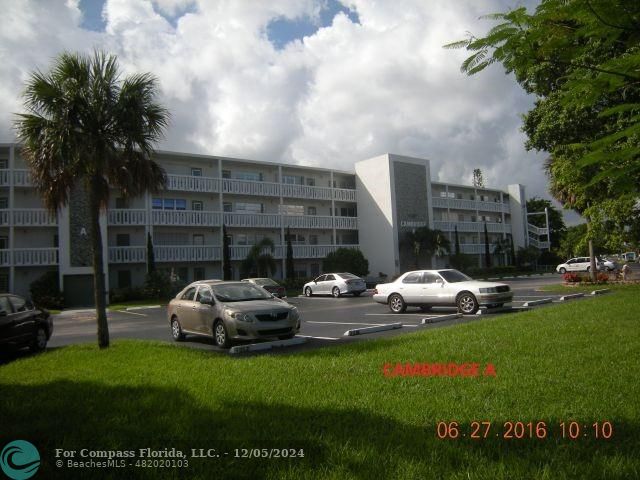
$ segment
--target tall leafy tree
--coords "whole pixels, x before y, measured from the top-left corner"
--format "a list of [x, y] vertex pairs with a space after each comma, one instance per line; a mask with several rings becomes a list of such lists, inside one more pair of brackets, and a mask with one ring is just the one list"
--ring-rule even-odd
[[103, 244], [99, 223], [100, 213], [107, 209], [110, 187], [118, 188], [124, 197], [134, 197], [149, 191], [156, 192], [165, 186], [166, 178], [164, 170], [152, 160], [153, 146], [162, 136], [167, 125], [169, 114], [157, 101], [158, 87], [157, 80], [150, 74], [136, 74], [122, 78], [116, 57], [96, 50], [92, 56], [64, 53], [59, 56], [48, 73], [35, 72], [28, 78], [23, 96], [26, 113], [17, 114], [15, 125], [19, 139], [23, 144], [23, 155], [28, 164], [34, 185], [49, 210], [54, 212], [68, 203], [72, 189], [79, 187], [88, 191], [91, 216], [90, 220], [98, 342], [101, 349], [109, 346], [109, 334], [106, 314], [105, 283], [102, 248]]
[[484, 237], [485, 243], [484, 241], [485, 247], [485, 264], [486, 268], [491, 268], [492, 265], [491, 256], [489, 237], [487, 228], [487, 224], [488, 223], [484, 222]]
[[231, 280], [233, 275], [232, 274], [231, 258], [230, 245], [229, 237], [227, 233], [226, 227], [223, 223], [223, 240], [223, 250], [222, 254], [223, 260], [223, 280]]
[[245, 275], [257, 275], [261, 277], [270, 277], [277, 267], [273, 254], [275, 250], [274, 242], [270, 238], [265, 237], [257, 244], [252, 247], [246, 257], [241, 264], [241, 268]]
[[[623, 0], [543, 0], [532, 14], [523, 8], [487, 16], [498, 23], [482, 38], [471, 37], [447, 46], [467, 49], [473, 54], [463, 62], [461, 69], [472, 76], [493, 63], [501, 63], [508, 73], [512, 73], [525, 91], [536, 96], [534, 107], [524, 116], [524, 130], [528, 138], [527, 147], [548, 152], [547, 172], [551, 181], [550, 191], [564, 206], [580, 212], [588, 221], [588, 235], [591, 242], [602, 229], [603, 222], [613, 220], [621, 224], [636, 220], [637, 216], [628, 197], [635, 198], [640, 194], [640, 74], [637, 67], [640, 63], [640, 3]], [[592, 264], [591, 273], [595, 278], [596, 269]]]
[[445, 254], [450, 251], [450, 242], [442, 231], [435, 229], [433, 230], [427, 227], [419, 227], [414, 230], [406, 232], [403, 236], [400, 243], [400, 247], [406, 251], [411, 253], [413, 257], [415, 268], [420, 269], [421, 261], [424, 257], [430, 260], [434, 254], [440, 256]]
[[155, 259], [152, 239], [150, 231], [148, 232], [147, 239], [147, 273], [152, 274], [156, 270], [155, 263]]
[[363, 277], [369, 273], [369, 263], [360, 250], [342, 247], [328, 254], [323, 261], [323, 269], [327, 272], [348, 272]]
[[292, 244], [290, 230], [287, 226], [286, 235], [286, 258], [285, 260], [286, 278], [293, 279], [295, 278], [294, 259], [293, 252], [293, 248]]
[[455, 255], [458, 256], [461, 254], [461, 250], [460, 246], [458, 230], [457, 229], [457, 225], [454, 226], [455, 244]]

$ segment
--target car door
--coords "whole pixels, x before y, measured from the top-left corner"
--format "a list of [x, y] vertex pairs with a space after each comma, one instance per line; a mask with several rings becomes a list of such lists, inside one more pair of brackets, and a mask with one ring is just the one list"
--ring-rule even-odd
[[180, 298], [177, 307], [177, 314], [183, 329], [186, 330], [197, 332], [195, 328], [194, 311], [195, 303], [194, 299], [197, 288], [195, 286], [187, 289], [184, 294]]
[[569, 271], [575, 271], [578, 269], [577, 266], [577, 260], [576, 258], [572, 258], [566, 262], [566, 270]]
[[400, 292], [406, 304], [418, 304], [422, 302], [422, 293], [424, 285], [422, 282], [422, 272], [413, 272], [406, 275], [402, 280], [401, 284], [398, 289]]
[[327, 274], [325, 277], [324, 281], [322, 282], [321, 293], [325, 294], [329, 294], [336, 283], [336, 279], [334, 275], [332, 274]]
[[16, 337], [20, 343], [28, 343], [35, 336], [36, 322], [33, 310], [28, 302], [24, 298], [12, 295], [9, 295], [8, 298], [13, 308], [13, 327]]
[[214, 311], [214, 298], [210, 287], [201, 284], [198, 289], [195, 299], [195, 308], [192, 309], [193, 311], [194, 330], [201, 333], [212, 334]]
[[438, 279], [442, 280], [439, 276], [433, 273], [424, 272], [421, 281], [422, 288], [420, 292], [420, 302], [425, 305], [435, 305], [443, 303], [443, 283], [438, 281]]
[[326, 275], [320, 275], [314, 279], [314, 285], [312, 286], [312, 290], [314, 294], [318, 294], [322, 293], [322, 283], [326, 277]]
[[14, 343], [18, 334], [14, 327], [14, 319], [12, 307], [7, 296], [0, 296], [0, 345], [6, 345]]

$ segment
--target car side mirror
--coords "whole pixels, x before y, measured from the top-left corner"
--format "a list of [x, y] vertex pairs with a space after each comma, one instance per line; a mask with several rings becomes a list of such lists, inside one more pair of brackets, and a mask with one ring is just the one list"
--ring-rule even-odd
[[215, 304], [215, 301], [212, 299], [201, 299], [200, 303], [205, 305], [209, 305], [211, 306]]
[[317, 284], [317, 280], [314, 280], [314, 284]]
[[436, 278], [436, 284], [444, 285], [444, 281], [442, 279], [438, 278], [437, 280]]

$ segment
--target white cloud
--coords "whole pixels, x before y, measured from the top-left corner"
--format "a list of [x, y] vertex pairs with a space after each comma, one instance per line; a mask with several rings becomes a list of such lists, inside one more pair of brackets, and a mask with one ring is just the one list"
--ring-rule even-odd
[[20, 111], [20, 93], [28, 73], [36, 69], [47, 70], [56, 54], [66, 49], [88, 52], [95, 46], [117, 53], [125, 72], [150, 71], [159, 78], [163, 101], [173, 114], [163, 149], [349, 168], [357, 161], [387, 152], [430, 158], [434, 179], [468, 184], [473, 168], [482, 168], [488, 184], [502, 187], [509, 183], [524, 183], [530, 194], [547, 196], [542, 164], [544, 155], [524, 151], [520, 117], [532, 103], [498, 65], [470, 79], [458, 71], [467, 52], [443, 49], [441, 45], [464, 37], [467, 31], [483, 34], [490, 25], [477, 17], [513, 6], [505, 0], [457, 1], [398, 0], [393, 2], [343, 1], [358, 12], [360, 24], [354, 24], [342, 13], [331, 24], [279, 51], [267, 40], [266, 25], [276, 18], [318, 17], [318, 2], [289, 0], [262, 2], [242, 0], [108, 0], [103, 11], [107, 31], [99, 33], [82, 30], [78, 0], [33, 1], [5, 2], [0, 44], [0, 141], [13, 141], [12, 112]]

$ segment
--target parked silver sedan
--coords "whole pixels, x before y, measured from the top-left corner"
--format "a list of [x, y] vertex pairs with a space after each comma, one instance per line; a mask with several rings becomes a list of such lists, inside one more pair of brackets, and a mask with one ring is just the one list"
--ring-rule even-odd
[[433, 306], [455, 306], [464, 314], [475, 314], [480, 306], [499, 306], [512, 301], [513, 293], [508, 285], [500, 283], [477, 281], [456, 270], [450, 269], [441, 270], [424, 270], [407, 272], [393, 282], [376, 285], [372, 299], [378, 303], [387, 304], [393, 313], [401, 313], [405, 311], [407, 306], [418, 306], [427, 311]]
[[357, 296], [366, 291], [366, 283], [359, 277], [350, 273], [334, 273], [324, 274], [317, 277], [312, 281], [305, 284], [303, 288], [304, 295], [308, 297], [317, 294], [331, 295], [337, 298], [344, 294], [350, 293]]
[[168, 304], [168, 319], [170, 323], [172, 336], [177, 341], [183, 340], [186, 334], [212, 336], [217, 346], [227, 348], [234, 340], [277, 339], [293, 338], [300, 328], [300, 320], [298, 311], [295, 307], [280, 299], [276, 298], [261, 288], [247, 282], [212, 280], [193, 282], [180, 292]]

